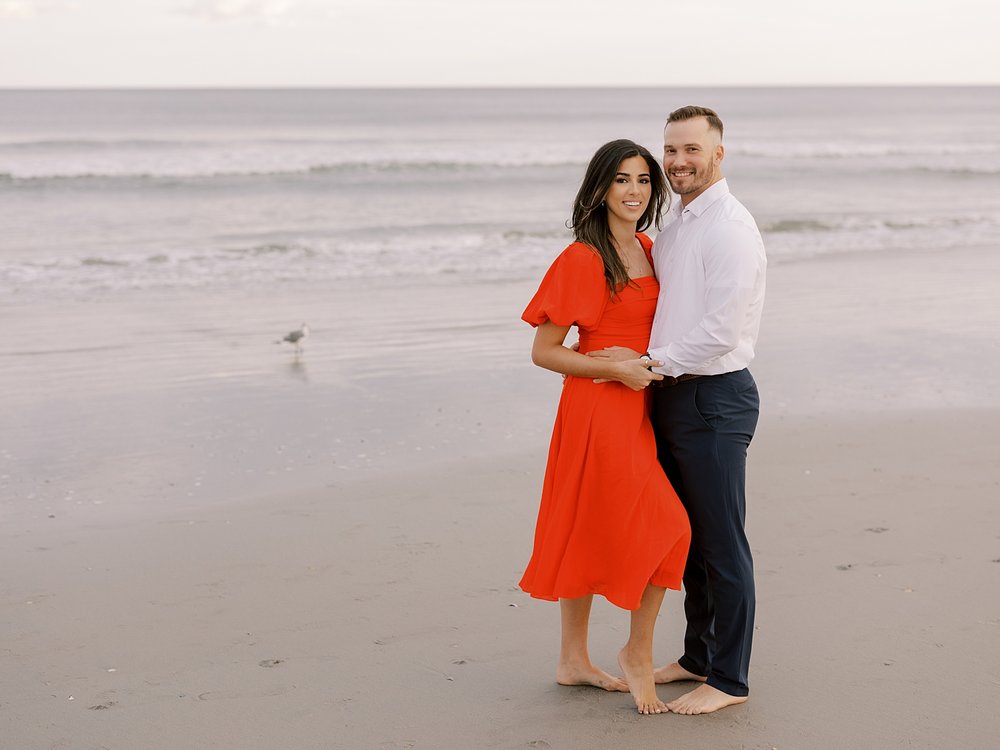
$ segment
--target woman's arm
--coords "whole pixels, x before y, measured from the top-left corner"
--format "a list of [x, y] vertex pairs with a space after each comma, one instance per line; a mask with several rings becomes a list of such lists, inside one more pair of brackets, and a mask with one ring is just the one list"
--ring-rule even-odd
[[537, 366], [560, 373], [577, 377], [618, 381], [636, 391], [643, 390], [651, 381], [660, 380], [664, 377], [649, 370], [649, 366], [659, 366], [658, 361], [642, 362], [638, 358], [621, 361], [589, 357], [564, 346], [563, 343], [569, 331], [570, 326], [558, 326], [549, 320], [537, 327], [532, 349], [532, 360]]

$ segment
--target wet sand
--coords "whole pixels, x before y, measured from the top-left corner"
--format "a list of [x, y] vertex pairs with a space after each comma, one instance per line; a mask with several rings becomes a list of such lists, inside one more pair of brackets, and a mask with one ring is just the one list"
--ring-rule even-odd
[[[988, 247], [938, 254], [854, 255], [772, 265], [760, 351], [754, 370], [762, 391], [762, 420], [751, 451], [749, 524], [757, 571], [758, 611], [750, 702], [707, 717], [638, 717], [625, 695], [554, 685], [559, 609], [515, 589], [528, 553], [559, 379], [528, 364], [531, 331], [516, 319], [535, 281], [288, 291], [269, 297], [154, 294], [106, 300], [0, 304], [8, 335], [0, 345], [0, 518], [3, 624], [0, 710], [4, 748], [512, 748], [703, 747], [734, 748], [989, 748], [1000, 731], [1000, 596], [999, 344], [1000, 254]], [[609, 669], [627, 631], [627, 615], [602, 601], [595, 606], [591, 651]], [[683, 628], [680, 595], [669, 592], [658, 626], [657, 661], [676, 658]], [[272, 341], [304, 320], [314, 329], [302, 357]], [[666, 701], [686, 688], [660, 687]]]

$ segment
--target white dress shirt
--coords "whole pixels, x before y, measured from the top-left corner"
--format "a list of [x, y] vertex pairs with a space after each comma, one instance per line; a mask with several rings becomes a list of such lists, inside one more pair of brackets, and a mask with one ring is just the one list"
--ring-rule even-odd
[[753, 359], [764, 300], [766, 260], [762, 239], [753, 217], [729, 191], [726, 180], [722, 179], [684, 207], [679, 200], [672, 210], [675, 218], [655, 239], [652, 252], [660, 290], [650, 341], [649, 356], [666, 364], [654, 370], [671, 377], [686, 374], [714, 375], [741, 370]]

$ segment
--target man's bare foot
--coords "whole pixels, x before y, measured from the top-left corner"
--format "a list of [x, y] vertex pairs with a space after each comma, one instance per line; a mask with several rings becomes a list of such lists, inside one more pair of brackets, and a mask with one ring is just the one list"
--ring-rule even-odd
[[693, 715], [710, 713], [729, 706], [743, 703], [748, 700], [748, 696], [732, 696], [706, 684], [698, 687], [667, 704], [667, 708], [672, 712], [684, 715]]
[[619, 653], [618, 660], [629, 689], [635, 701], [639, 713], [648, 715], [667, 712], [667, 707], [657, 696], [654, 683], [651, 663], [641, 658], [636, 658], [624, 647]]
[[694, 674], [680, 666], [678, 662], [675, 662], [654, 671], [654, 679], [657, 684], [664, 684], [677, 681], [692, 681], [705, 682], [707, 677]]
[[629, 692], [628, 685], [621, 679], [613, 676], [596, 667], [590, 663], [575, 663], [558, 664], [557, 673], [557, 683], [566, 686], [594, 686], [608, 691]]

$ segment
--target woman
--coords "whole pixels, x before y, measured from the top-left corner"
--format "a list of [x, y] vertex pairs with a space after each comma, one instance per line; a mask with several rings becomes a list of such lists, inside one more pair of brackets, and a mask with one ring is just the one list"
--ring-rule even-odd
[[[667, 707], [656, 697], [652, 660], [653, 627], [666, 587], [679, 590], [691, 533], [685, 512], [659, 465], [644, 389], [663, 377], [652, 372], [649, 358], [615, 362], [585, 356], [587, 352], [615, 345], [646, 351], [658, 293], [650, 257], [651, 239], [639, 232], [657, 221], [669, 194], [657, 162], [645, 148], [624, 139], [604, 144], [592, 158], [574, 204], [572, 224], [576, 240], [556, 258], [521, 318], [537, 327], [531, 359], [537, 365], [566, 375], [549, 451], [532, 557], [519, 586], [534, 597], [561, 602], [562, 639], [557, 682], [631, 691], [640, 714], [662, 713]], [[595, 667], [589, 659], [587, 636], [592, 597], [595, 593], [632, 612], [629, 640], [618, 655], [625, 682]], [[563, 345], [572, 325], [579, 328], [579, 352]]]

